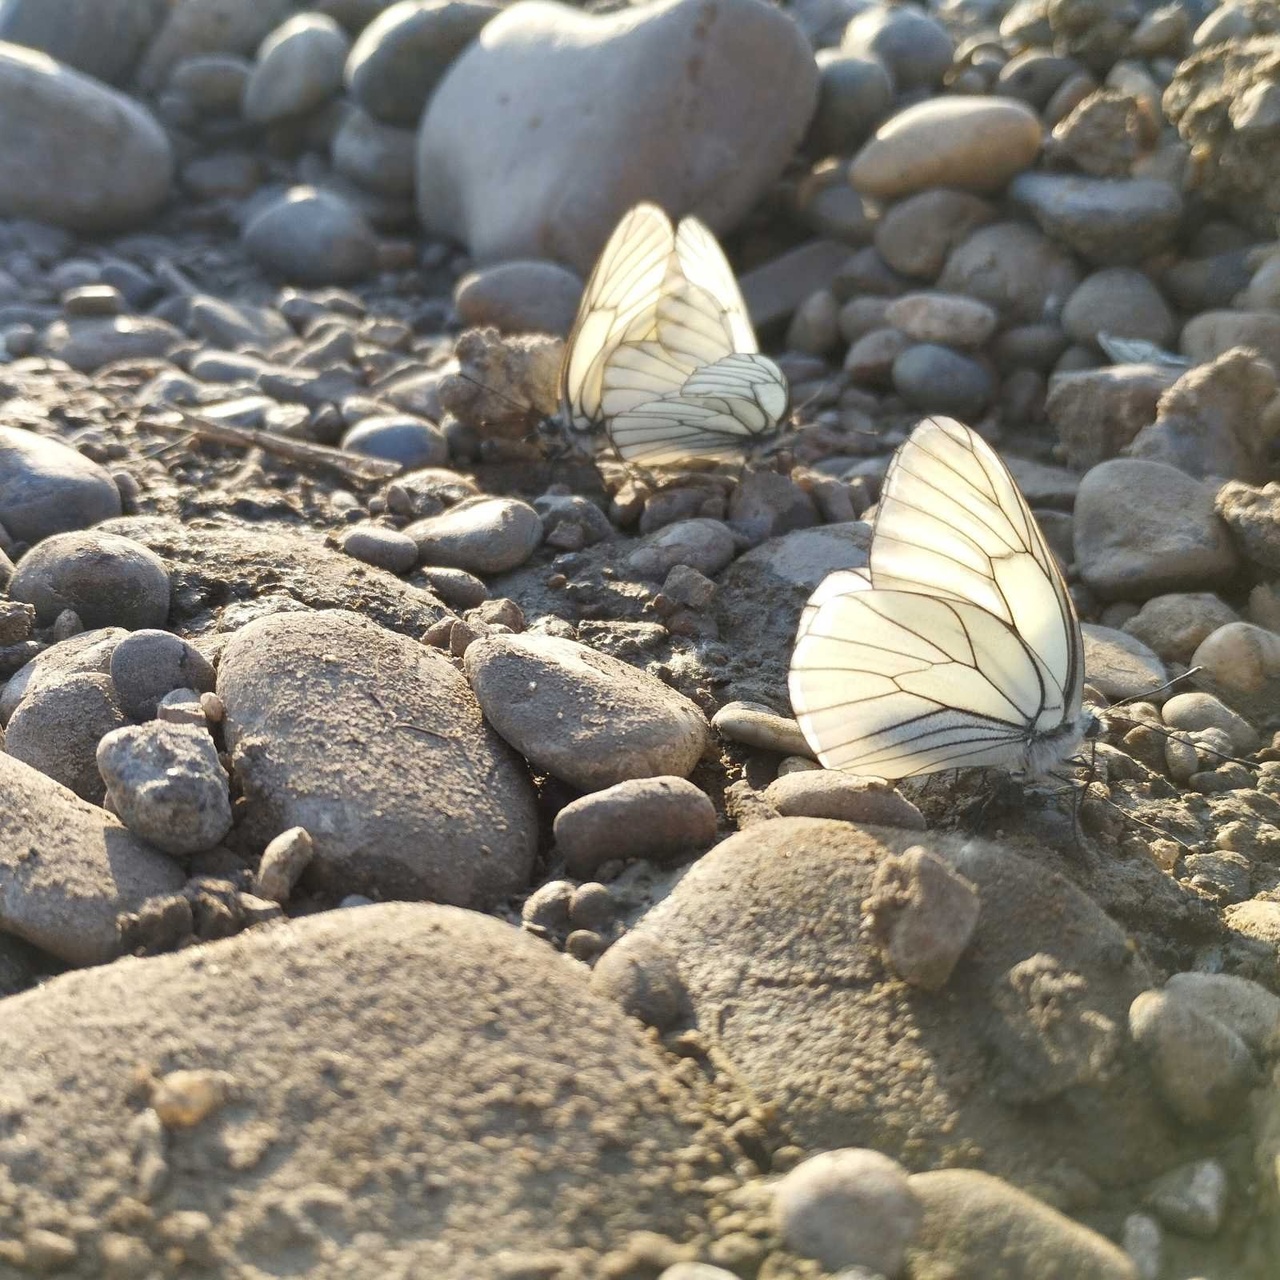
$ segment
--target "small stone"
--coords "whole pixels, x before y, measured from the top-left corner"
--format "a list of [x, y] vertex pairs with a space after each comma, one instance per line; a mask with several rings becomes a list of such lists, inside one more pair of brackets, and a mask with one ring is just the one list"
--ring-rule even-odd
[[1159, 1223], [1147, 1214], [1135, 1213], [1126, 1216], [1122, 1230], [1122, 1246], [1133, 1262], [1137, 1273], [1137, 1280], [1159, 1280], [1162, 1260], [1163, 1233]]
[[1179, 350], [1196, 364], [1206, 364], [1235, 347], [1252, 348], [1270, 362], [1273, 367], [1280, 368], [1280, 315], [1272, 311], [1226, 310], [1206, 310], [1188, 320], [1181, 331]]
[[883, 63], [874, 57], [864, 57], [838, 49], [820, 49], [816, 55], [820, 75], [818, 102], [806, 142], [806, 150], [817, 155], [850, 155], [863, 143], [890, 108], [893, 98], [893, 85]]
[[872, 934], [883, 949], [890, 968], [905, 981], [929, 991], [944, 988], [972, 936], [980, 911], [980, 900], [975, 886], [919, 845], [878, 866], [870, 895], [861, 906]]
[[913, 344], [908, 336], [896, 328], [880, 328], [866, 333], [853, 342], [845, 356], [843, 367], [853, 382], [861, 386], [882, 386], [890, 382], [896, 360]]
[[456, 610], [469, 610], [477, 607], [488, 598], [488, 589], [481, 579], [461, 569], [442, 567], [426, 566], [421, 569], [421, 577], [446, 605]]
[[224, 1106], [230, 1098], [232, 1082], [227, 1073], [198, 1069], [178, 1069], [153, 1081], [151, 1088], [150, 1106], [167, 1129], [186, 1129], [195, 1127]]
[[111, 655], [110, 673], [125, 713], [131, 719], [141, 721], [154, 717], [161, 698], [175, 690], [191, 690], [196, 694], [213, 691], [216, 677], [213, 666], [201, 652], [188, 642], [169, 632], [142, 628], [121, 639]]
[[348, 430], [342, 438], [340, 447], [351, 452], [398, 462], [408, 469], [440, 466], [448, 461], [449, 452], [446, 440], [436, 424], [408, 414], [379, 414], [362, 419]]
[[712, 519], [698, 518], [674, 522], [647, 538], [627, 559], [628, 566], [644, 577], [661, 580], [678, 564], [687, 565], [708, 576], [716, 575], [732, 560], [737, 548], [731, 531], [722, 521]]
[[1167, 675], [1157, 655], [1135, 638], [1123, 632], [1094, 624], [1083, 624], [1081, 628], [1089, 682], [1108, 699], [1119, 700], [1148, 696], [1165, 684]]
[[414, 191], [416, 136], [413, 130], [390, 125], [375, 119], [364, 111], [355, 108], [348, 111], [333, 138], [331, 150], [335, 170], [359, 186], [380, 196], [391, 198], [411, 196]]
[[569, 880], [552, 880], [542, 885], [527, 898], [522, 908], [522, 921], [525, 926], [547, 931], [554, 934], [566, 934], [569, 927], [569, 912], [576, 886]]
[[876, 225], [874, 245], [889, 266], [903, 275], [918, 279], [932, 280], [938, 277], [950, 252], [979, 227], [994, 220], [996, 212], [989, 202], [972, 193], [944, 188], [933, 188], [908, 197], [894, 204], [884, 212]]
[[414, 567], [418, 558], [418, 546], [414, 539], [400, 531], [380, 525], [365, 524], [352, 526], [339, 534], [339, 545], [344, 552], [354, 558], [397, 574], [406, 573]]
[[628, 1015], [662, 1031], [672, 1030], [688, 1018], [689, 1010], [688, 993], [680, 976], [678, 965], [669, 950], [652, 935], [632, 932], [625, 935], [607, 951], [593, 971], [590, 984], [593, 992], [618, 1004]]
[[105, 284], [93, 284], [67, 290], [61, 298], [64, 313], [69, 316], [118, 316], [126, 309], [124, 299], [119, 290]]
[[793, 1251], [818, 1260], [830, 1272], [846, 1266], [864, 1266], [887, 1275], [897, 1275], [922, 1220], [922, 1210], [902, 1166], [883, 1154], [869, 1149], [847, 1148], [811, 1156], [782, 1177], [774, 1190], [774, 1213], [782, 1236]]
[[1145, 603], [1137, 613], [1123, 624], [1123, 630], [1149, 647], [1166, 662], [1178, 662], [1189, 666], [1196, 647], [1217, 628], [1239, 620], [1233, 609], [1214, 594], [1206, 593], [1171, 593], [1155, 597]]
[[796, 756], [811, 757], [813, 752], [794, 718], [781, 716], [762, 704], [740, 701], [725, 704], [717, 711], [711, 721], [712, 727], [724, 738], [744, 745]]
[[282, 905], [288, 901], [296, 884], [313, 856], [314, 846], [309, 834], [303, 827], [293, 827], [272, 839], [263, 851], [254, 880], [254, 893], [265, 899]]
[[1165, 986], [1165, 992], [1174, 997], [1187, 1000], [1203, 1014], [1228, 1027], [1257, 1052], [1264, 1053], [1280, 1029], [1280, 998], [1257, 983], [1234, 975], [1191, 971], [1173, 974]]
[[595, 882], [587, 882], [577, 887], [573, 893], [569, 908], [569, 923], [575, 928], [604, 932], [614, 921], [618, 908], [618, 903], [612, 892], [606, 885]]
[[1192, 665], [1200, 669], [1196, 680], [1237, 712], [1265, 720], [1280, 710], [1280, 637], [1268, 629], [1244, 622], [1233, 622], [1216, 629], [1197, 648], [1192, 657]]
[[315, 110], [338, 93], [342, 86], [343, 70], [350, 47], [349, 38], [332, 18], [318, 13], [302, 13], [288, 20], [271, 33], [258, 50], [257, 61], [245, 87], [242, 108], [245, 119], [255, 124], [266, 125]]
[[1257, 1079], [1257, 1068], [1248, 1046], [1229, 1028], [1201, 1014], [1187, 1002], [1165, 993], [1148, 991], [1137, 996], [1130, 1009], [1130, 1034], [1148, 1059], [1157, 1087], [1174, 1112], [1188, 1125], [1201, 1126], [1229, 1123], [1240, 1116], [1244, 1100]]
[[272, 308], [255, 306], [198, 294], [188, 301], [186, 326], [189, 331], [205, 339], [210, 346], [230, 351], [247, 350], [264, 352], [295, 337], [293, 330], [285, 318]]
[[206, 851], [220, 842], [232, 826], [228, 777], [218, 758], [216, 747], [208, 733], [193, 726], [153, 721], [148, 724], [121, 728], [105, 735], [98, 744], [96, 758], [112, 807], [131, 831], [166, 852], [182, 857]]
[[925, 830], [927, 825], [920, 811], [907, 799], [878, 780], [863, 778], [830, 770], [796, 772], [777, 778], [765, 789], [764, 799], [784, 817], [830, 818], [844, 821], [902, 827], [914, 830]]
[[23, 1253], [24, 1269], [39, 1274], [47, 1274], [65, 1270], [72, 1266], [78, 1257], [78, 1247], [74, 1239], [44, 1228], [32, 1228], [23, 1234]]
[[535, 509], [522, 501], [508, 498], [486, 498], [409, 525], [404, 532], [418, 544], [420, 560], [426, 565], [459, 568], [482, 574], [501, 573], [518, 567], [530, 557], [542, 540], [542, 523]]
[[557, 848], [570, 874], [581, 877], [593, 874], [607, 861], [643, 858], [661, 863], [710, 846], [716, 835], [717, 819], [714, 805], [704, 792], [681, 777], [634, 778], [581, 797], [562, 808], [555, 818], [554, 832]]
[[75, 317], [56, 321], [45, 330], [41, 344], [44, 353], [82, 372], [93, 372], [110, 363], [164, 358], [181, 345], [184, 339], [181, 331], [161, 318], [153, 316], [115, 316], [111, 317]]
[[310, 285], [342, 284], [361, 280], [373, 273], [377, 257], [377, 239], [365, 217], [334, 192], [300, 185], [260, 209], [244, 229], [242, 237], [245, 249], [262, 267], [294, 283]]
[[1175, 320], [1165, 300], [1146, 274], [1133, 268], [1115, 267], [1097, 271], [1084, 280], [1067, 301], [1062, 314], [1063, 327], [1076, 341], [1085, 344], [1096, 342], [1098, 335], [1143, 340], [1164, 348], [1176, 333]]
[[1229, 1188], [1226, 1171], [1216, 1159], [1205, 1159], [1169, 1171], [1155, 1181], [1144, 1196], [1144, 1201], [1169, 1228], [1181, 1234], [1209, 1240], [1219, 1232], [1225, 1215]]
[[892, 363], [893, 386], [908, 404], [922, 411], [951, 414], [964, 419], [978, 418], [989, 403], [994, 393], [994, 382], [986, 368], [977, 361], [945, 346], [931, 343], [921, 343], [905, 349]]
[[607, 944], [605, 939], [595, 931], [583, 929], [575, 929], [570, 932], [565, 942], [565, 950], [571, 957], [584, 962], [590, 962], [603, 952]]
[[979, 227], [951, 251], [936, 286], [945, 291], [979, 299], [996, 308], [1006, 323], [1039, 323], [1055, 317], [1079, 281], [1079, 272], [1072, 257], [1038, 230], [1019, 222], [1001, 222]]
[[202, 729], [207, 729], [210, 723], [201, 701], [201, 696], [193, 690], [180, 688], [168, 692], [157, 702], [155, 718], [168, 723], [193, 725]]
[[1165, 723], [1173, 728], [1195, 731], [1211, 728], [1220, 729], [1228, 735], [1234, 753], [1247, 756], [1258, 750], [1261, 744], [1261, 737], [1249, 722], [1211, 695], [1203, 692], [1175, 694], [1163, 704], [1161, 713]]
[[566, 336], [573, 323], [583, 288], [581, 278], [556, 263], [534, 260], [506, 262], [472, 272], [462, 278], [455, 287], [454, 304], [463, 325], [480, 327], [491, 325], [506, 333], [537, 332]]
[[983, 303], [963, 296], [940, 293], [910, 293], [892, 300], [886, 310], [886, 320], [917, 341], [962, 347], [977, 347], [985, 343], [995, 331], [999, 319], [994, 309]]

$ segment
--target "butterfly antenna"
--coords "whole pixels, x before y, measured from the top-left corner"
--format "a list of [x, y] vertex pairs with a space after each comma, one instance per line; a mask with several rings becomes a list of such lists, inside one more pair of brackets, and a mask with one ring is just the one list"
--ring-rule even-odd
[[1115, 702], [1112, 706], [1122, 706], [1132, 702], [1147, 700], [1152, 696], [1171, 689], [1176, 685], [1196, 675], [1203, 670], [1203, 666], [1195, 666], [1178, 675], [1171, 678], [1159, 686], [1139, 694], [1130, 695]]

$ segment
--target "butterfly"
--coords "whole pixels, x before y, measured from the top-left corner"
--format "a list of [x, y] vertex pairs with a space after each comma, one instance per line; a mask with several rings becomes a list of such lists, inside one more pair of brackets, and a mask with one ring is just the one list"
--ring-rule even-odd
[[1084, 661], [1080, 624], [1064, 579], [1018, 486], [1000, 458], [971, 428], [943, 417], [918, 425], [890, 462], [875, 518], [867, 568], [833, 573], [818, 586], [802, 615], [789, 673], [790, 696], [803, 734], [824, 766], [892, 780], [969, 766], [999, 767], [1038, 778], [1072, 755], [1095, 727], [1095, 715], [1083, 705]]
[[624, 215], [605, 246], [587, 284], [565, 350], [560, 371], [560, 431], [589, 440], [593, 454], [602, 439], [624, 465], [639, 468], [744, 462], [756, 444], [774, 434], [787, 411], [789, 392], [786, 378], [775, 363], [761, 354], [734, 274], [714, 236], [698, 218], [686, 217], [675, 228], [660, 207], [641, 202]]

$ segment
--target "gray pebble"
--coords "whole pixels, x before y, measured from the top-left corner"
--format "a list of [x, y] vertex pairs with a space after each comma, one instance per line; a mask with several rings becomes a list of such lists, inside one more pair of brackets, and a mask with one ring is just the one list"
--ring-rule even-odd
[[1193, 731], [1215, 728], [1225, 732], [1230, 740], [1234, 754], [1247, 755], [1257, 750], [1261, 744], [1261, 736], [1246, 720], [1210, 694], [1199, 692], [1175, 694], [1162, 705], [1161, 714], [1164, 722], [1172, 728]]
[[1219, 973], [1185, 972], [1172, 975], [1164, 988], [1168, 994], [1192, 1003], [1203, 1014], [1228, 1027], [1259, 1053], [1266, 1051], [1268, 1045], [1280, 1032], [1280, 998], [1259, 984], [1241, 977]]
[[576, 550], [612, 537], [616, 531], [608, 517], [597, 504], [582, 496], [570, 494], [544, 494], [535, 499], [533, 504], [542, 521], [545, 540], [552, 546], [566, 550]]
[[627, 565], [642, 576], [661, 581], [677, 563], [687, 565], [708, 576], [713, 576], [728, 565], [735, 555], [737, 547], [732, 532], [722, 521], [705, 518], [695, 518], [670, 524], [648, 538], [628, 556]]
[[335, 170], [360, 186], [378, 194], [391, 197], [409, 195], [414, 189], [416, 135], [413, 130], [382, 123], [358, 108], [351, 108], [332, 139], [332, 156]]
[[583, 790], [598, 790], [628, 779], [671, 775], [683, 777], [694, 769], [708, 741], [708, 727], [699, 707], [653, 676], [571, 640], [536, 634], [514, 635], [493, 634], [478, 638], [466, 649], [465, 670], [488, 721], [530, 763]]
[[891, 1158], [869, 1149], [847, 1148], [812, 1156], [784, 1175], [775, 1188], [774, 1212], [780, 1231], [791, 1250], [821, 1262], [830, 1271], [846, 1266], [866, 1266], [890, 1276], [900, 1272], [906, 1252], [921, 1225], [923, 1210], [909, 1183], [906, 1170]]
[[1123, 1224], [1121, 1244], [1133, 1263], [1139, 1280], [1159, 1280], [1162, 1262], [1163, 1232], [1158, 1221], [1147, 1214], [1135, 1213], [1127, 1216]]
[[209, 346], [234, 351], [246, 348], [263, 352], [294, 338], [294, 331], [280, 313], [271, 308], [229, 301], [206, 295], [199, 295], [189, 299], [186, 326], [190, 332], [204, 339]]
[[530, 557], [542, 539], [542, 524], [537, 512], [528, 504], [516, 499], [495, 497], [481, 499], [409, 525], [404, 532], [418, 543], [420, 560], [426, 565], [459, 568], [481, 574], [501, 573], [519, 566]]
[[567, 933], [569, 926], [569, 913], [575, 890], [574, 884], [567, 880], [553, 880], [545, 883], [528, 896], [522, 908], [522, 921], [524, 925], [556, 934]]
[[218, 758], [212, 738], [198, 727], [154, 721], [120, 728], [102, 738], [97, 749], [97, 763], [114, 810], [134, 833], [170, 854], [185, 856], [211, 849], [228, 833], [232, 824], [228, 777]]
[[215, 673], [212, 665], [202, 653], [182, 638], [166, 631], [143, 629], [126, 636], [116, 647], [111, 657], [110, 673], [124, 711], [131, 719], [141, 721], [155, 717], [160, 699], [174, 690], [194, 691], [192, 696], [214, 689]]
[[170, 601], [169, 573], [162, 560], [141, 543], [113, 534], [91, 530], [56, 534], [35, 545], [21, 560], [9, 588], [12, 597], [35, 605], [38, 625], [49, 625], [65, 609], [73, 609], [90, 629], [118, 625], [131, 630], [162, 626], [168, 617]]
[[735, 701], [726, 704], [717, 711], [711, 721], [712, 726], [725, 739], [745, 745], [795, 756], [812, 757], [812, 752], [797, 722], [792, 718], [779, 715], [763, 704], [741, 701]]
[[515, 260], [480, 269], [463, 277], [455, 287], [454, 302], [461, 323], [470, 327], [493, 326], [506, 333], [537, 332], [565, 336], [573, 324], [583, 286], [580, 277], [556, 263], [537, 260]]
[[898, 92], [937, 87], [951, 65], [954, 47], [946, 28], [935, 18], [917, 9], [886, 6], [870, 7], [853, 19], [845, 30], [840, 47], [843, 52], [877, 59], [887, 67]]
[[293, 827], [273, 838], [264, 849], [254, 881], [254, 892], [264, 899], [283, 905], [290, 897], [296, 884], [313, 856], [314, 848], [310, 835], [303, 827]]
[[60, 360], [81, 372], [93, 372], [107, 364], [123, 360], [140, 361], [164, 358], [183, 345], [183, 334], [175, 326], [156, 316], [116, 316], [112, 317], [75, 317], [56, 321], [45, 330], [42, 339], [42, 348], [45, 354]]
[[1217, 1159], [1204, 1159], [1169, 1171], [1156, 1180], [1147, 1191], [1144, 1200], [1166, 1226], [1178, 1233], [1204, 1239], [1212, 1238], [1221, 1228], [1226, 1210], [1229, 1188], [1227, 1172]]
[[98, 283], [84, 285], [65, 291], [61, 298], [64, 313], [69, 316], [114, 316], [122, 314], [127, 308], [120, 292], [112, 286]]
[[14, 539], [33, 544], [55, 533], [82, 528], [121, 515], [120, 495], [106, 470], [59, 441], [13, 427], [0, 425], [0, 522]]
[[481, 579], [463, 569], [431, 566], [421, 568], [420, 576], [445, 604], [454, 609], [469, 610], [477, 607], [488, 598], [488, 589]]
[[113, 650], [126, 633], [121, 628], [106, 628], [89, 632], [49, 647], [26, 662], [0, 690], [0, 723], [7, 723], [23, 700], [44, 688], [54, 686], [72, 674], [83, 673], [108, 674]]
[[926, 829], [925, 819], [916, 806], [900, 794], [877, 781], [829, 770], [790, 773], [774, 780], [765, 790], [763, 799], [785, 817], [831, 818], [844, 821], [893, 826], [922, 831]]
[[660, 862], [707, 847], [715, 838], [717, 819], [713, 803], [697, 786], [678, 776], [631, 779], [581, 797], [562, 808], [555, 819], [554, 834], [558, 849], [572, 875], [592, 875], [605, 861], [645, 858]]
[[449, 450], [444, 435], [435, 424], [409, 414], [378, 414], [361, 420], [349, 429], [342, 438], [340, 447], [351, 452], [390, 460], [412, 469], [438, 466], [448, 462]]
[[303, 284], [347, 283], [364, 279], [372, 273], [377, 259], [377, 238], [363, 215], [336, 194], [313, 187], [297, 186], [260, 210], [245, 227], [242, 238], [245, 248], [261, 266], [292, 282]]
[[586, 962], [591, 961], [605, 950], [607, 944], [605, 939], [595, 931], [584, 929], [574, 929], [568, 936], [565, 943], [566, 952], [576, 959]]
[[967, 419], [976, 418], [988, 405], [994, 393], [993, 377], [980, 362], [949, 348], [933, 343], [920, 343], [905, 349], [892, 363], [893, 386], [908, 404], [923, 411], [948, 413]]
[[36, 769], [92, 803], [100, 804], [104, 795], [104, 787], [94, 756], [101, 738], [127, 723], [109, 676], [81, 671], [31, 693], [18, 705], [5, 729], [4, 751]]
[[165, 694], [159, 701], [156, 707], [155, 718], [167, 723], [192, 725], [206, 730], [210, 722], [201, 701], [201, 695], [190, 689], [175, 689]]
[[835, 49], [823, 49], [818, 52], [817, 61], [820, 73], [818, 102], [806, 142], [806, 149], [817, 155], [851, 155], [868, 137], [888, 111], [893, 100], [893, 87], [889, 74], [879, 60]]
[[268, 36], [259, 49], [256, 63], [245, 86], [242, 107], [245, 119], [255, 124], [268, 124], [304, 114], [322, 105], [341, 89], [345, 62], [350, 48], [349, 38], [332, 18], [316, 13], [304, 13], [289, 19]]
[[350, 526], [339, 535], [338, 542], [343, 552], [363, 562], [400, 574], [408, 572], [417, 562], [418, 548], [414, 540], [398, 530], [372, 524]]

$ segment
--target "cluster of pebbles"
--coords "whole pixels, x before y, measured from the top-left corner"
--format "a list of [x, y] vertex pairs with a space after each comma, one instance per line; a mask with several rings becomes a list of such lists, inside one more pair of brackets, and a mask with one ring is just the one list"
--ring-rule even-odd
[[[1270, 1280], [1280, 1244], [1280, 491], [1270, 482], [1280, 427], [1280, 10], [1270, 3], [955, 0], [935, 9], [844, 0], [686, 0], [593, 13], [533, 0], [8, 0], [1, 16], [0, 155], [0, 1276], [486, 1276], [504, 1280], [907, 1280], [1004, 1275], [1049, 1280]], [[924, 412], [959, 415], [999, 445], [1069, 575], [1083, 619], [1090, 698], [1108, 711], [1074, 797], [1045, 797], [971, 773], [891, 786], [820, 769], [789, 712], [784, 676], [800, 607], [826, 573], [865, 564], [875, 494], [892, 449]], [[594, 255], [621, 212], [640, 196], [704, 215], [730, 248], [763, 343], [789, 374], [796, 413], [787, 466], [672, 477], [660, 487], [613, 466], [544, 458], [532, 425], [555, 404], [558, 358]]]

